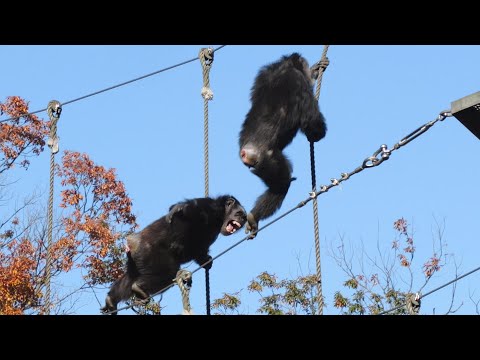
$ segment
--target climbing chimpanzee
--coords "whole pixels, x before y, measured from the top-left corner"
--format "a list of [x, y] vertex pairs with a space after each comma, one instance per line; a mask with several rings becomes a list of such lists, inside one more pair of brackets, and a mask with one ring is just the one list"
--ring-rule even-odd
[[320, 111], [312, 89], [314, 82], [307, 60], [296, 52], [288, 56], [284, 56], [279, 60], [260, 69], [251, 90], [251, 109], [247, 114], [239, 136], [240, 156], [243, 163], [251, 169], [253, 173], [261, 178], [268, 188], [262, 195], [258, 197], [254, 207], [248, 215], [247, 234], [250, 230], [250, 238], [255, 237], [255, 233], [258, 229], [258, 222], [274, 214], [281, 206], [290, 186], [292, 169], [291, 162], [283, 155], [282, 150], [291, 143], [299, 128], [305, 134], [310, 142], [316, 142], [325, 137], [327, 128], [324, 117]]
[[[155, 221], [139, 232], [127, 237], [127, 268], [125, 274], [113, 284], [106, 298], [106, 305], [101, 309], [104, 313], [116, 310], [119, 302], [128, 299], [134, 295], [140, 301], [161, 290], [170, 284], [175, 277], [180, 265], [193, 260], [200, 265], [212, 259], [209, 255], [209, 248], [220, 234], [227, 236], [232, 234], [246, 223], [247, 215], [245, 210], [237, 199], [229, 195], [225, 195], [214, 198], [199, 198], [182, 201], [171, 206], [168, 214]], [[211, 262], [205, 266], [205, 268], [211, 268]]]

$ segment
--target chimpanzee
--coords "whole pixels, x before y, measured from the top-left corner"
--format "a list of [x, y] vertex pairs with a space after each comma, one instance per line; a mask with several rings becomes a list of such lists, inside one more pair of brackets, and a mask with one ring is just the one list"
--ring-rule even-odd
[[251, 108], [247, 114], [239, 135], [240, 155], [242, 162], [251, 169], [253, 173], [261, 178], [268, 188], [262, 195], [258, 197], [254, 207], [248, 215], [248, 223], [246, 227], [246, 233], [250, 232], [250, 238], [255, 237], [259, 221], [272, 215], [280, 208], [292, 182], [292, 163], [283, 155], [282, 150], [291, 143], [299, 128], [305, 134], [310, 142], [316, 142], [325, 137], [327, 128], [324, 117], [320, 111], [312, 89], [314, 82], [307, 60], [296, 52], [288, 56], [284, 56], [279, 60], [260, 69], [251, 90]]
[[[246, 211], [237, 199], [230, 195], [225, 195], [215, 198], [197, 198], [183, 201], [171, 206], [168, 214], [155, 221], [139, 232], [127, 237], [127, 268], [125, 274], [113, 284], [106, 298], [106, 303], [101, 312], [109, 312], [117, 309], [117, 304], [121, 301], [126, 300], [134, 295], [141, 302], [170, 284], [175, 277], [180, 265], [193, 260], [200, 265], [212, 259], [209, 255], [209, 248], [220, 234], [227, 236], [232, 234], [246, 223], [247, 219]], [[204, 268], [210, 268], [213, 262], [209, 262]]]

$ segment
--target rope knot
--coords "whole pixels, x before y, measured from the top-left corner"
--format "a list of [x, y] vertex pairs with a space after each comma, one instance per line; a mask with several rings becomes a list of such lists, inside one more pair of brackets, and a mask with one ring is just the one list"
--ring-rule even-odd
[[50, 131], [49, 138], [47, 141], [47, 145], [50, 147], [52, 154], [56, 154], [59, 150], [58, 140], [57, 133], [57, 123], [60, 117], [62, 109], [60, 102], [56, 101], [57, 100], [53, 100], [48, 103], [47, 112], [49, 116], [50, 120]]
[[324, 58], [323, 58], [316, 63], [310, 68], [311, 74], [312, 79], [317, 80], [321, 72], [323, 75], [323, 73], [327, 68], [329, 64], [330, 63], [328, 58], [326, 57]]
[[177, 273], [176, 278], [176, 282], [180, 289], [182, 297], [183, 310], [183, 314], [188, 315], [193, 315], [192, 310], [190, 304], [189, 297], [190, 289], [192, 285], [192, 274], [189, 270], [181, 269]]
[[213, 98], [213, 91], [208, 87], [204, 87], [206, 86], [202, 87], [201, 94], [204, 99], [208, 101], [212, 100]]
[[418, 315], [420, 310], [421, 302], [420, 297], [421, 299], [421, 295], [418, 293], [415, 294], [411, 293], [406, 295], [406, 306], [407, 310], [410, 315]]
[[213, 48], [202, 48], [199, 52], [199, 58], [202, 66], [203, 74], [203, 86], [201, 92], [201, 94], [205, 101], [209, 101], [213, 99], [213, 92], [210, 88], [209, 78], [209, 74], [214, 58], [214, 52]]

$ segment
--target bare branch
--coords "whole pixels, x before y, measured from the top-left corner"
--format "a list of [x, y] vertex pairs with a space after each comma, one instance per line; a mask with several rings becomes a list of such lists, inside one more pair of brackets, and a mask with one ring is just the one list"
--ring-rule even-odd
[[[445, 315], [452, 314], [453, 314], [459, 310], [462, 307], [463, 303], [463, 301], [457, 308], [453, 309], [455, 298], [456, 290], [457, 286], [457, 282], [454, 282], [452, 285], [452, 292], [450, 305]], [[458, 266], [456, 261], [454, 257], [455, 273], [455, 278], [459, 277], [458, 276], [458, 272], [459, 266]]]
[[475, 307], [475, 311], [476, 315], [480, 315], [480, 299], [476, 300], [474, 298], [475, 292], [474, 290], [472, 294], [470, 291], [470, 288], [469, 291], [469, 299], [471, 300]]

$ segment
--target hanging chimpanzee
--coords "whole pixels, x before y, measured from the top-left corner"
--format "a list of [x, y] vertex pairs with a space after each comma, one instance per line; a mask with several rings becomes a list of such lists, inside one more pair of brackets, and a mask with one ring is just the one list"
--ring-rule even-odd
[[259, 71], [251, 91], [251, 109], [247, 114], [239, 136], [240, 156], [243, 163], [251, 169], [253, 173], [261, 178], [268, 188], [256, 201], [255, 206], [248, 215], [248, 223], [246, 227], [246, 233], [250, 232], [250, 238], [255, 237], [259, 221], [273, 215], [281, 206], [290, 186], [292, 169], [291, 162], [283, 155], [282, 150], [291, 143], [299, 128], [305, 134], [310, 142], [317, 142], [325, 136], [327, 130], [324, 117], [320, 111], [312, 89], [314, 82], [307, 60], [297, 53], [293, 53], [289, 56], [284, 56], [278, 61], [265, 66]]

